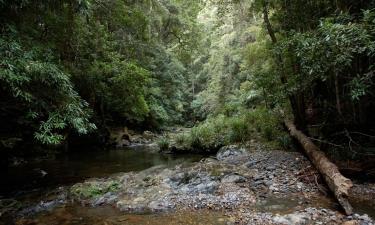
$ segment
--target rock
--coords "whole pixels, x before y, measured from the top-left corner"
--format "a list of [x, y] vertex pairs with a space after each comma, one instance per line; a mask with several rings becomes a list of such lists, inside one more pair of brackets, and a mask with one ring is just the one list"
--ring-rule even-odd
[[[95, 200], [81, 198], [77, 201], [82, 199], [98, 205], [107, 204], [114, 206], [123, 211], [143, 213], [152, 212], [166, 212], [173, 210], [185, 212], [196, 209], [211, 210], [225, 213], [226, 216], [234, 216], [236, 224], [336, 224], [340, 224], [346, 220], [356, 220], [363, 224], [371, 224], [366, 215], [355, 215], [351, 218], [347, 217], [334, 210], [308, 207], [306, 205], [319, 206], [308, 197], [314, 196], [314, 184], [298, 182], [295, 179], [295, 173], [311, 164], [299, 153], [277, 151], [267, 152], [249, 152], [236, 146], [229, 146], [220, 149], [216, 156], [220, 160], [207, 159], [192, 164], [178, 165], [173, 168], [155, 167], [143, 171], [120, 174], [114, 178], [118, 186], [114, 192], [117, 198], [106, 192], [102, 192], [102, 197], [96, 196]], [[254, 206], [257, 201], [265, 201], [261, 208], [270, 211], [268, 212], [258, 212]], [[94, 185], [102, 188], [108, 186], [110, 180], [98, 179], [101, 185]], [[295, 168], [291, 165], [297, 156], [301, 158]], [[308, 195], [302, 196], [301, 189], [306, 190], [312, 190]], [[270, 212], [290, 213], [285, 215], [275, 215]], [[282, 170], [281, 168], [285, 163], [288, 167]], [[278, 200], [273, 200], [273, 196]], [[306, 204], [307, 199], [310, 203]]]
[[111, 145], [118, 147], [118, 148], [127, 146], [130, 144], [131, 138], [129, 131], [127, 127], [116, 127], [118, 128], [113, 128], [109, 130], [109, 141]]
[[172, 185], [177, 186], [185, 183], [186, 184], [189, 180], [190, 179], [187, 173], [185, 173], [181, 172], [181, 173], [174, 174], [174, 175], [168, 178], [167, 179], [167, 183], [174, 184]]
[[197, 193], [207, 193], [212, 194], [217, 188], [219, 184], [215, 181], [211, 181], [213, 182], [206, 183], [202, 183], [198, 185], [194, 188], [194, 192]]
[[269, 188], [270, 190], [275, 192], [279, 191], [279, 188], [278, 188], [273, 185], [272, 184]]
[[221, 148], [218, 152], [216, 156], [217, 159], [221, 161], [232, 160], [233, 160], [247, 154], [246, 150], [238, 147], [239, 146], [233, 145], [229, 146], [225, 146]]
[[286, 218], [279, 216], [275, 216], [273, 219], [273, 221], [274, 223], [287, 225], [291, 224], [290, 221], [289, 222]]
[[265, 168], [267, 169], [265, 170], [269, 171], [273, 171], [277, 168], [274, 166], [269, 166]]
[[259, 161], [253, 160], [249, 161], [244, 164], [245, 167], [250, 168], [254, 167], [258, 162]]
[[252, 179], [255, 181], [263, 180], [263, 177], [261, 176], [257, 175]]
[[152, 201], [148, 204], [148, 208], [153, 212], [164, 212], [168, 210], [172, 209], [176, 206], [173, 203], [165, 201]]
[[253, 186], [266, 185], [264, 181], [262, 180], [257, 180], [259, 181], [255, 181], [253, 184], [255, 185]]
[[266, 181], [263, 183], [267, 186], [272, 186], [273, 185], [273, 181], [269, 180], [267, 181]]
[[131, 144], [129, 140], [121, 139], [123, 140], [119, 140], [116, 144], [116, 148], [120, 148], [130, 146], [130, 144]]
[[347, 221], [343, 223], [341, 224], [343, 225], [359, 225], [360, 224], [359, 221], [355, 220], [349, 220], [351, 221]]
[[151, 140], [155, 138], [157, 136], [155, 134], [150, 131], [144, 131], [142, 137], [143, 135], [143, 138], [147, 140]]
[[358, 219], [362, 220], [367, 221], [371, 220], [367, 214], [365, 214], [363, 215], [358, 217]]
[[224, 175], [224, 179], [223, 177], [221, 181], [223, 183], [242, 183], [246, 181], [246, 178], [243, 177], [238, 175], [227, 175], [225, 177]]
[[127, 212], [145, 212], [146, 210], [146, 205], [142, 204], [131, 203], [127, 202], [120, 201], [118, 202], [117, 202], [116, 206], [120, 211]]
[[105, 204], [110, 204], [115, 202], [118, 197], [113, 193], [111, 192], [109, 192], [100, 197], [96, 200], [94, 201], [92, 205], [96, 207], [97, 206], [99, 206]]
[[302, 225], [307, 224], [308, 217], [307, 219], [306, 215], [299, 213], [293, 213], [283, 216], [277, 216], [273, 218], [273, 220], [276, 224], [277, 223], [285, 225]]

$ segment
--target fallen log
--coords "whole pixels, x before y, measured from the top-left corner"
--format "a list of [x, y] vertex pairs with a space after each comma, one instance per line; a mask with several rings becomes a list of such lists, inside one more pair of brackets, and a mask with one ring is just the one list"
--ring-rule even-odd
[[336, 198], [344, 210], [347, 215], [351, 215], [353, 213], [353, 209], [348, 200], [349, 191], [353, 185], [350, 179], [343, 176], [339, 171], [337, 166], [331, 162], [319, 148], [303, 133], [297, 129], [293, 122], [289, 120], [284, 120], [284, 122], [289, 131], [291, 136], [298, 140], [304, 149], [305, 152], [314, 165], [318, 170], [321, 174], [326, 182], [329, 188], [334, 194]]

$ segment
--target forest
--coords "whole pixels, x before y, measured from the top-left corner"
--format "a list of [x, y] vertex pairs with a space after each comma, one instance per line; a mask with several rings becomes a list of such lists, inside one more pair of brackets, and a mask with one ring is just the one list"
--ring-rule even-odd
[[34, 225], [85, 224], [90, 225], [161, 224], [374, 224], [375, 210], [375, 108], [375, 0], [57, 0], [0, 0], [0, 225]]

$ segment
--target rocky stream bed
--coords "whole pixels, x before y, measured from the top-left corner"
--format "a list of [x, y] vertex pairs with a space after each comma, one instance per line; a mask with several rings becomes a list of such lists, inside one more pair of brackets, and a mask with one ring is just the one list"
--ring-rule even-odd
[[196, 163], [179, 164], [173, 167], [168, 167], [161, 165], [137, 172], [118, 173], [105, 178], [93, 178], [69, 187], [63, 187], [56, 189], [38, 201], [37, 205], [1, 213], [16, 215], [14, 223], [19, 225], [44, 224], [98, 224], [108, 225], [131, 224], [347, 224], [375, 224], [370, 216], [374, 216], [374, 208], [375, 186], [371, 184], [356, 184], [352, 195], [357, 197], [353, 200], [357, 214], [350, 216], [345, 216], [328, 191], [318, 173], [303, 154], [295, 152], [275, 151], [265, 151], [261, 145], [255, 143], [246, 148], [231, 146], [223, 147], [215, 157], [207, 157]]

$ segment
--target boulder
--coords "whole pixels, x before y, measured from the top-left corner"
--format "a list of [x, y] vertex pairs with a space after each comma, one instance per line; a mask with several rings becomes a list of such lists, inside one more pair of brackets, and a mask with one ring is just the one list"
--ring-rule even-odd
[[221, 181], [223, 183], [242, 183], [246, 182], [246, 178], [242, 177], [244, 176], [234, 175], [236, 174], [230, 174], [232, 175], [227, 175], [222, 178]]
[[229, 146], [225, 146], [221, 148], [218, 152], [216, 156], [217, 159], [221, 161], [229, 161], [237, 159], [248, 154], [246, 150], [235, 145], [231, 145]]
[[109, 144], [115, 146], [119, 148], [129, 146], [131, 141], [131, 136], [127, 127], [116, 127], [118, 128], [113, 128], [109, 130], [110, 135], [109, 136]]

